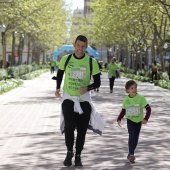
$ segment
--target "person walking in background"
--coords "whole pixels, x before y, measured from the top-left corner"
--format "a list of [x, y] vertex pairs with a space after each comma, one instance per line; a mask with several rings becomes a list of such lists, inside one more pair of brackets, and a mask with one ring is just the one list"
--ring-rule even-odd
[[[61, 129], [62, 133], [65, 133], [65, 142], [67, 149], [67, 154], [65, 159], [63, 163], [65, 167], [66, 166], [72, 166], [72, 158], [74, 155], [73, 148], [75, 136], [74, 135], [75, 128], [77, 131], [75, 146], [75, 166], [82, 166], [81, 155], [84, 146], [86, 133], [91, 117], [93, 109], [92, 108], [92, 104], [90, 95], [89, 91], [99, 87], [101, 83], [100, 76], [100, 72], [97, 61], [93, 58], [91, 58], [87, 55], [85, 53], [88, 43], [87, 39], [84, 35], [79, 35], [76, 39], [74, 44], [75, 52], [71, 56], [68, 62], [68, 60], [68, 55], [62, 57], [60, 61], [59, 68], [57, 74], [57, 85], [55, 93], [56, 97], [61, 97], [60, 92], [60, 88], [64, 72], [65, 70], [65, 75], [63, 88], [62, 105], [62, 114], [64, 118], [64, 123], [61, 119]], [[92, 71], [90, 74], [90, 59], [92, 62]], [[93, 82], [94, 83], [90, 84], [91, 73], [93, 77]], [[68, 63], [65, 69], [65, 65], [66, 60]], [[64, 125], [64, 130], [62, 129]]]
[[[128, 95], [124, 97], [122, 109], [117, 119], [117, 122], [120, 127], [121, 125], [121, 120], [124, 116], [125, 114], [127, 121], [127, 127], [129, 135], [128, 144], [129, 152], [127, 156], [127, 160], [128, 159], [130, 163], [135, 163], [135, 157], [134, 153], [137, 146], [140, 132], [142, 124], [146, 124], [147, 123], [151, 113], [151, 108], [144, 96], [140, 95], [142, 94], [137, 93], [137, 84], [134, 80], [130, 80], [126, 82], [125, 88]], [[145, 107], [146, 111], [146, 114], [144, 118], [143, 107]]]
[[55, 69], [56, 65], [56, 62], [53, 57], [50, 61], [51, 73], [52, 74], [54, 74]]
[[155, 61], [152, 63], [152, 82], [153, 82], [154, 77], [156, 81], [157, 79], [157, 77], [158, 69], [161, 65]]
[[116, 71], [119, 67], [120, 69], [121, 63], [117, 64], [116, 63], [116, 57], [113, 57], [111, 63], [108, 64], [108, 75], [109, 79], [110, 93], [113, 93], [113, 88], [116, 76]]

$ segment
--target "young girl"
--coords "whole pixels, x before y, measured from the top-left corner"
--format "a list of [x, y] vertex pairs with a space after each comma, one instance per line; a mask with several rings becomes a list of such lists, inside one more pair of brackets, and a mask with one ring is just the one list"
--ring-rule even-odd
[[[151, 113], [151, 108], [145, 98], [145, 97], [137, 93], [137, 84], [134, 80], [130, 80], [126, 83], [125, 88], [127, 93], [129, 93], [129, 95], [125, 96], [123, 102], [123, 106], [121, 111], [117, 119], [118, 125], [121, 126], [121, 119], [125, 116], [127, 120], [127, 127], [129, 135], [128, 144], [129, 152], [127, 158], [128, 159], [130, 163], [135, 163], [135, 159], [134, 152], [137, 146], [140, 132], [142, 123], [143, 124], [145, 124], [147, 123]], [[146, 110], [146, 114], [144, 118], [144, 115], [143, 110], [144, 106]]]

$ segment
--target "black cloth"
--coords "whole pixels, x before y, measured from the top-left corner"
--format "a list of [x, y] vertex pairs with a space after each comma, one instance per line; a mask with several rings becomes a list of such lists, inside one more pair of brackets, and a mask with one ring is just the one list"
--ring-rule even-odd
[[155, 80], [157, 80], [157, 72], [152, 72], [152, 83], [155, 77]]
[[110, 90], [114, 90], [113, 89], [115, 78], [113, 75], [110, 79], [109, 77], [109, 82]]
[[137, 146], [140, 132], [142, 124], [141, 122], [137, 123], [130, 121], [132, 120], [127, 119], [127, 127], [129, 135], [128, 144], [129, 149], [129, 153], [128, 156], [133, 155], [135, 154], [135, 150]]
[[83, 114], [81, 114], [74, 112], [74, 102], [68, 99], [67, 99], [63, 101], [62, 105], [62, 109], [65, 123], [65, 127], [64, 131], [65, 135], [65, 141], [67, 148], [68, 151], [72, 151], [73, 150], [74, 140], [75, 139], [74, 134], [75, 129], [77, 130], [76, 145], [75, 144], [76, 150], [76, 154], [79, 154], [80, 156], [82, 149], [83, 151], [83, 145], [84, 147], [86, 133], [89, 123], [91, 111], [91, 104], [90, 106], [89, 102], [80, 102], [81, 107], [83, 111]]
[[102, 65], [99, 63], [98, 62], [99, 69], [102, 70]]

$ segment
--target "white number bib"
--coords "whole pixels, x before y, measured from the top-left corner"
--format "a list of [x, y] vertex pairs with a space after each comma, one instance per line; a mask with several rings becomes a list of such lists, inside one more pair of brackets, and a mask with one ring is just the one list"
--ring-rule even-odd
[[135, 116], [140, 114], [140, 108], [139, 104], [134, 104], [136, 105], [130, 105], [128, 106], [127, 104], [126, 109], [126, 113], [128, 116], [132, 116], [135, 115]]
[[71, 67], [70, 74], [70, 78], [75, 79], [85, 79], [86, 72], [86, 68], [79, 68], [73, 67], [72, 69]]

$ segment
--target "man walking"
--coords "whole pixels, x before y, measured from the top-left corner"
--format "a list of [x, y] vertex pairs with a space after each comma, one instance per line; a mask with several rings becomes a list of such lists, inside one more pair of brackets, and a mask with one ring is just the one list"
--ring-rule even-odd
[[[100, 78], [100, 72], [98, 64], [95, 59], [91, 58], [87, 55], [85, 53], [88, 43], [87, 39], [84, 35], [79, 35], [76, 39], [74, 44], [75, 50], [74, 54], [72, 54], [68, 62], [68, 55], [64, 56], [61, 58], [57, 75], [57, 85], [55, 93], [56, 97], [61, 97], [60, 93], [60, 89], [63, 75], [65, 71], [64, 85], [63, 85], [62, 108], [62, 113], [64, 120], [64, 124], [61, 125], [64, 126], [65, 139], [65, 143], [67, 148], [67, 154], [65, 159], [63, 163], [66, 166], [72, 166], [72, 158], [74, 155], [73, 149], [74, 143], [74, 132], [76, 128], [77, 134], [75, 144], [75, 166], [83, 166], [81, 160], [81, 153], [83, 149], [85, 141], [86, 132], [89, 125], [92, 109], [91, 99], [89, 91], [97, 88], [101, 85]], [[91, 74], [92, 74], [94, 82], [90, 84]], [[91, 59], [91, 66], [90, 67], [90, 61]], [[92, 72], [90, 68], [91, 68], [92, 67]]]

